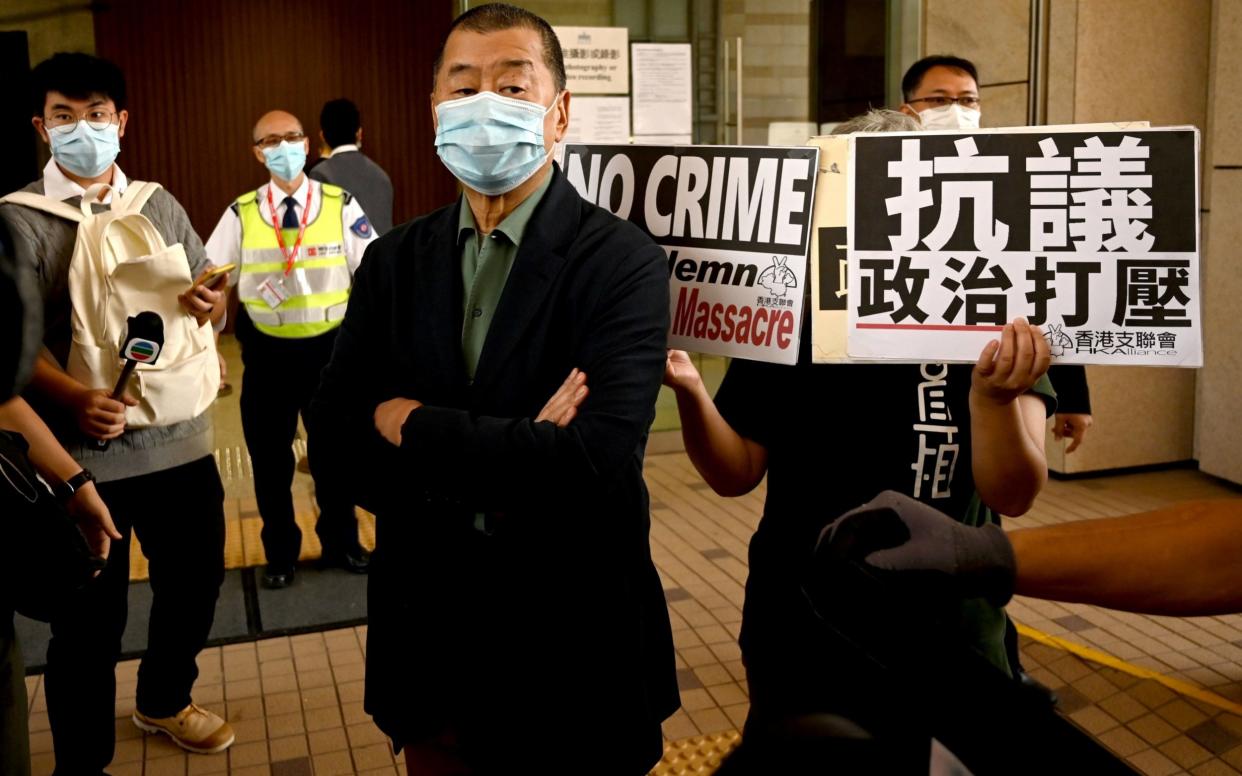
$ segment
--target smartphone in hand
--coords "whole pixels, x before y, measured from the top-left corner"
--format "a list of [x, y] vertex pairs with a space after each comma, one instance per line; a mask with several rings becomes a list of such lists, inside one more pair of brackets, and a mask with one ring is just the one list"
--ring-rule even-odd
[[204, 286], [211, 290], [215, 290], [218, 286], [226, 280], [228, 276], [237, 266], [234, 262], [221, 266], [213, 267], [205, 271], [194, 283], [192, 287]]

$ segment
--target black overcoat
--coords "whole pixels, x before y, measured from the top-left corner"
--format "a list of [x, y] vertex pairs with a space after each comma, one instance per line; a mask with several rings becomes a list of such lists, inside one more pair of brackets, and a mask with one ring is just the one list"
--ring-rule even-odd
[[[474, 748], [485, 747], [503, 768], [590, 755], [590, 772], [642, 773], [661, 756], [659, 723], [679, 707], [669, 617], [649, 546], [649, 500], [642, 474], [644, 448], [665, 363], [669, 308], [666, 255], [641, 230], [584, 200], [554, 166], [550, 186], [531, 217], [482, 351], [473, 385], [466, 378], [461, 348], [463, 294], [457, 236], [460, 201], [403, 225], [371, 244], [356, 275], [349, 307], [311, 412], [311, 457], [349, 472], [359, 503], [377, 514], [377, 543], [370, 574], [365, 708], [398, 744], [451, 727]], [[533, 420], [573, 367], [585, 370], [590, 394], [568, 428]], [[385, 442], [374, 430], [373, 413], [377, 403], [400, 395], [425, 404], [409, 415], [399, 449]], [[479, 513], [486, 513], [487, 534], [477, 528]]]

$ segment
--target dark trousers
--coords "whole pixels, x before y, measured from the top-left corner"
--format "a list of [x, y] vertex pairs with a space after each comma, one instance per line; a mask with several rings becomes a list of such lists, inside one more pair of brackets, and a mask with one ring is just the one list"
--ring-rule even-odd
[[[304, 420], [324, 367], [330, 359], [336, 332], [305, 339], [283, 339], [259, 333], [243, 314], [238, 323], [238, 339], [242, 347], [243, 372], [240, 405], [243, 429], [254, 472], [256, 500], [263, 524], [261, 536], [269, 565], [291, 568], [298, 558], [301, 545], [301, 531], [296, 523], [291, 491], [295, 462], [291, 447], [300, 413]], [[359, 549], [357, 522], [353, 502], [338, 473], [321, 471], [313, 457], [309, 460], [320, 512], [316, 526], [325, 556]]]
[[23, 661], [13, 625], [13, 611], [0, 606], [0, 774], [7, 776], [27, 776], [30, 772], [30, 762], [28, 720], [28, 700], [26, 692]]
[[114, 752], [115, 668], [126, 623], [131, 529], [137, 534], [149, 563], [152, 598], [147, 649], [139, 666], [135, 708], [151, 717], [170, 717], [191, 703], [191, 691], [198, 674], [196, 658], [207, 640], [224, 571], [224, 531], [223, 490], [213, 457], [207, 456], [187, 464], [150, 474], [99, 484], [98, 489], [124, 539], [112, 543], [107, 566], [52, 623], [52, 638], [48, 648], [45, 687], [58, 774], [99, 774], [111, 762]]

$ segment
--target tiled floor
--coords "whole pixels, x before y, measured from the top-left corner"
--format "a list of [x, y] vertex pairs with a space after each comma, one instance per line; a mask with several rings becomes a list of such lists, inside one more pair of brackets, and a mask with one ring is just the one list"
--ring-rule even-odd
[[[1116, 657], [1126, 665], [1144, 666], [1205, 691], [1191, 698], [1160, 683], [1024, 638], [1022, 650], [1030, 673], [1059, 692], [1064, 713], [1144, 773], [1234, 774], [1242, 771], [1242, 717], [1225, 709], [1237, 700], [1242, 674], [1242, 616], [1186, 619], [1141, 617], [1076, 606], [1018, 599], [1010, 608], [1019, 623]], [[226, 756], [185, 756], [161, 738], [140, 735], [125, 718], [132, 709], [136, 662], [119, 666], [118, 755], [112, 774], [187, 774], [221, 772], [287, 774], [392, 773], [400, 764], [361, 709], [365, 627], [208, 649], [202, 656], [196, 700], [226, 714], [238, 730], [238, 742]], [[683, 707], [664, 724], [669, 740], [728, 733], [741, 727], [748, 707], [747, 689], [736, 643], [746, 572], [746, 545], [761, 512], [763, 487], [740, 499], [721, 499], [704, 486], [683, 454], [649, 456], [646, 474], [653, 500], [652, 548], [665, 585], [674, 631]], [[1011, 522], [1013, 526], [1097, 517], [1156, 507], [1180, 499], [1238, 495], [1234, 490], [1189, 470], [1070, 482], [1052, 481], [1029, 516]], [[51, 772], [50, 737], [39, 677], [30, 677], [35, 774]], [[669, 750], [670, 763], [700, 745]]]
[[[1230, 702], [1242, 700], [1242, 615], [1186, 619], [1132, 615], [1084, 606], [1018, 599], [1009, 608], [1016, 621], [1206, 691], [1188, 699], [1154, 679], [1142, 679], [1023, 637], [1022, 648], [1032, 674], [1059, 692], [1070, 718], [1145, 773], [1230, 774], [1242, 769], [1242, 715], [1242, 707]], [[675, 631], [684, 708], [665, 724], [668, 738], [710, 733], [741, 724], [746, 711], [744, 676], [735, 644], [746, 571], [746, 546], [762, 509], [763, 487], [740, 499], [719, 499], [701, 480], [684, 455], [668, 455], [649, 458], [647, 477], [653, 500], [652, 549], [664, 579]], [[1183, 499], [1237, 497], [1240, 491], [1192, 471], [1176, 470], [1078, 481], [1051, 481], [1030, 514], [1008, 523], [1011, 528], [1117, 515], [1157, 508]]]
[[[1018, 599], [1009, 606], [1013, 618], [1036, 638], [1022, 637], [1022, 652], [1029, 672], [1056, 691], [1069, 718], [1145, 774], [1242, 774], [1242, 615], [1186, 619], [1130, 615], [1085, 606]], [[133, 660], [118, 667], [117, 750], [112, 774], [191, 774], [224, 772], [281, 776], [299, 774], [396, 773], [404, 768], [361, 708], [366, 627], [210, 648], [200, 656], [201, 673], [195, 700], [227, 716], [238, 732], [237, 744], [226, 755], [186, 756], [162, 738], [142, 735], [130, 723], [137, 665]], [[764, 486], [737, 500], [717, 497], [701, 480], [684, 454], [648, 456], [647, 479], [652, 498], [652, 551], [663, 580], [673, 625], [682, 707], [663, 726], [671, 745], [665, 763], [654, 773], [709, 772], [716, 753], [728, 749], [748, 710], [747, 687], [737, 645], [748, 543], [762, 511]], [[1031, 513], [1008, 524], [1016, 527], [1095, 518], [1145, 510], [1188, 498], [1237, 497], [1240, 491], [1192, 471], [1178, 470], [1068, 482], [1051, 481]], [[259, 530], [233, 395], [217, 405], [218, 460], [226, 483], [230, 566], [262, 563]], [[35, 774], [51, 773], [51, 742], [40, 676], [29, 677]], [[309, 528], [314, 518], [309, 478], [299, 474], [294, 486], [299, 521]], [[317, 554], [313, 531], [305, 531], [304, 556]], [[363, 536], [370, 543], [374, 525], [364, 516]], [[136, 575], [145, 575], [145, 561], [138, 555], [133, 566]], [[1086, 648], [1103, 655], [1083, 660]]]

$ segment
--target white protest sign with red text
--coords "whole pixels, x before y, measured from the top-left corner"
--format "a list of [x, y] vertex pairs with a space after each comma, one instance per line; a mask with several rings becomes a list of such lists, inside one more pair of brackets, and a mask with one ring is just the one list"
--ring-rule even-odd
[[812, 148], [709, 146], [642, 146], [568, 145], [565, 150], [563, 168], [568, 179], [586, 199], [641, 227], [668, 255], [672, 317], [669, 346], [702, 353], [787, 364], [797, 361], [807, 280], [806, 268], [819, 150]]

